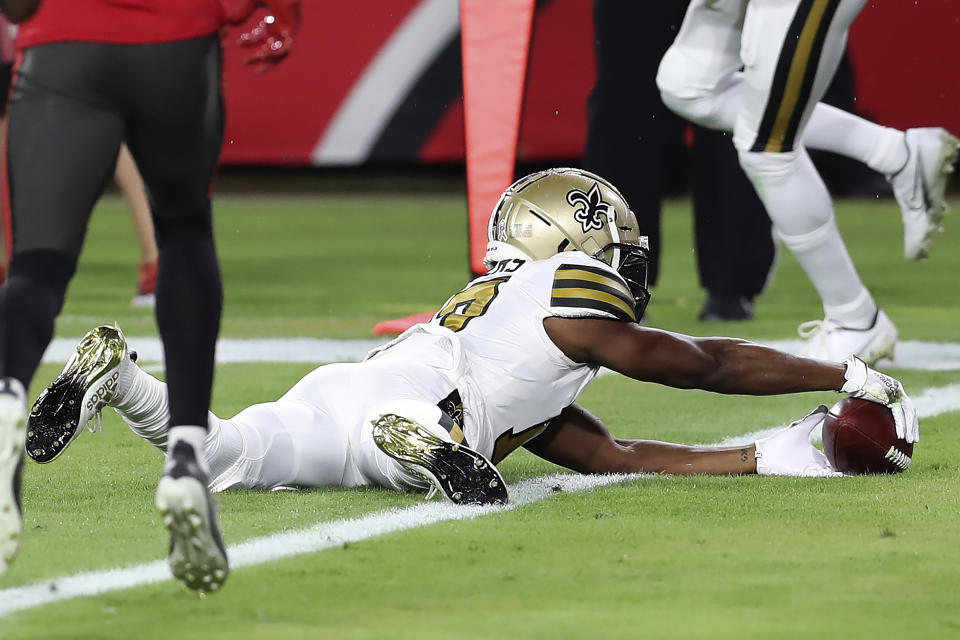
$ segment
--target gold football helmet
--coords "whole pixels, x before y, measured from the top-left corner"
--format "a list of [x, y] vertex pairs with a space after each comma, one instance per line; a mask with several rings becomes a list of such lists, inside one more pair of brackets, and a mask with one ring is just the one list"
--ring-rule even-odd
[[647, 287], [648, 245], [646, 236], [640, 236], [636, 218], [619, 191], [602, 177], [577, 168], [554, 168], [532, 174], [518, 180], [503, 193], [495, 207], [488, 226], [488, 246], [484, 261], [488, 268], [498, 262], [511, 259], [542, 260], [564, 251], [580, 251], [611, 266], [625, 279], [633, 294], [638, 318], [642, 316], [649, 298]]

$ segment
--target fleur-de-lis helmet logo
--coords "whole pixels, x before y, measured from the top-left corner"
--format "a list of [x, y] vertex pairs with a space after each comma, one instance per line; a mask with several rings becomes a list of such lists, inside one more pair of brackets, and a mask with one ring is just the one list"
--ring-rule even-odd
[[610, 203], [604, 202], [600, 191], [599, 184], [595, 182], [589, 192], [585, 193], [579, 189], [573, 189], [566, 194], [566, 201], [575, 208], [574, 219], [580, 223], [584, 233], [594, 230], [602, 230], [607, 221], [613, 218], [614, 214]]

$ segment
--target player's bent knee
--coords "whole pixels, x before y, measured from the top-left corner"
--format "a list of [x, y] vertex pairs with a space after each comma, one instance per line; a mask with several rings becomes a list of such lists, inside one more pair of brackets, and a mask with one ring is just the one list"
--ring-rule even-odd
[[707, 91], [686, 91], [680, 94], [661, 88], [661, 98], [665, 106], [678, 115], [700, 126], [717, 130], [728, 130], [729, 126], [720, 115], [721, 104], [718, 98], [714, 93]]
[[686, 67], [681, 56], [672, 49], [663, 57], [656, 79], [657, 85], [664, 105], [673, 112], [682, 117], [704, 127], [721, 129], [725, 127], [718, 117], [719, 104], [716, 92], [703, 87], [702, 82], [697, 82], [685, 72]]
[[154, 213], [154, 223], [159, 244], [166, 240], [174, 240], [180, 237], [196, 237], [213, 238], [213, 226], [212, 211], [208, 200], [178, 207], [163, 206], [159, 204]]
[[33, 297], [46, 295], [59, 313], [67, 287], [76, 269], [77, 257], [66, 252], [50, 249], [35, 249], [14, 254], [10, 263], [7, 286], [11, 294], [19, 293], [22, 288], [24, 294]]
[[784, 179], [799, 169], [799, 152], [793, 151], [777, 153], [748, 151], [738, 148], [739, 162], [745, 173], [755, 184]]

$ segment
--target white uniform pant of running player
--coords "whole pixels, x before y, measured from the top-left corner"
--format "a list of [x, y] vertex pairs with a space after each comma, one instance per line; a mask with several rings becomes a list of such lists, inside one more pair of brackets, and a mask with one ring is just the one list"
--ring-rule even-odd
[[276, 402], [253, 405], [230, 419], [221, 419], [211, 414], [206, 450], [211, 471], [211, 490], [218, 491], [233, 488], [269, 489], [286, 486], [310, 487], [376, 485], [396, 489], [426, 489], [427, 482], [382, 452], [373, 442], [371, 421], [383, 413], [395, 413], [415, 420], [442, 438], [450, 440], [450, 435], [440, 424], [441, 412], [436, 403], [451, 392], [449, 384], [430, 367], [387, 359], [358, 363], [334, 364], [321, 367], [308, 374]]
[[830, 197], [804, 146], [838, 151], [836, 141], [843, 138], [846, 119], [835, 109], [818, 103], [833, 77], [845, 47], [849, 25], [865, 4], [865, 0], [692, 0], [676, 40], [662, 60], [657, 79], [666, 106], [700, 125], [732, 131], [740, 162], [762, 200], [780, 237], [804, 267], [821, 297], [827, 317], [860, 322], [876, 313], [874, 301], [860, 280], [837, 231]]
[[867, 0], [692, 0], [677, 38], [662, 60], [657, 79], [664, 101], [671, 109], [704, 126], [734, 131], [734, 144], [742, 151], [788, 152], [796, 146], [816, 104], [823, 97], [843, 54], [850, 25]]

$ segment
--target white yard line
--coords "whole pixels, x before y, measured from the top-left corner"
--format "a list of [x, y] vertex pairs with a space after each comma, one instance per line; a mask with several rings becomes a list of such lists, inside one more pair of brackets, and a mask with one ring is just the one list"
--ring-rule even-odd
[[[313, 527], [260, 537], [229, 547], [230, 564], [233, 569], [315, 552], [398, 531], [446, 521], [470, 519], [503, 512], [546, 499], [559, 492], [580, 492], [641, 477], [642, 474], [597, 476], [582, 476], [570, 474], [556, 474], [522, 481], [510, 487], [510, 505], [488, 507], [455, 505], [445, 502], [427, 502], [410, 507], [373, 513], [362, 517], [319, 523]], [[81, 573], [23, 586], [0, 590], [0, 616], [61, 601], [132, 588], [172, 579], [165, 560], [127, 567]]]
[[[322, 363], [361, 360], [370, 350], [387, 342], [388, 338], [352, 339], [283, 338], [222, 338], [218, 343], [216, 355], [217, 363], [298, 362]], [[881, 362], [881, 368], [894, 368], [912, 370], [960, 370], [960, 343], [911, 341], [898, 342], [895, 360]], [[137, 350], [140, 362], [160, 362], [164, 358], [159, 338], [128, 336], [127, 341], [131, 349]], [[43, 362], [62, 364], [69, 358], [79, 341], [79, 338], [55, 338], [44, 353]], [[768, 341], [764, 344], [794, 353], [800, 349], [802, 342], [798, 340]]]
[[[581, 492], [642, 477], [642, 474], [628, 475], [584, 476], [569, 474], [556, 474], [522, 481], [510, 487], [511, 504], [501, 507], [462, 507], [443, 502], [424, 503], [410, 507], [379, 512], [356, 518], [320, 523], [312, 527], [257, 538], [229, 547], [231, 566], [235, 569], [330, 548], [393, 532], [446, 521], [470, 519], [506, 511], [546, 499], [558, 492]], [[28, 585], [0, 590], [0, 616], [60, 601], [138, 587], [171, 579], [165, 560], [121, 568], [87, 572], [56, 578]], [[960, 382], [942, 387], [926, 389], [914, 398], [920, 417], [931, 417], [942, 413], [960, 410]], [[713, 444], [730, 446], [752, 442], [783, 427], [778, 426], [727, 438]]]
[[[216, 358], [218, 363], [293, 362], [306, 362], [319, 363], [361, 360], [370, 350], [387, 342], [387, 338], [357, 339], [279, 338], [221, 338], [217, 345]], [[127, 336], [127, 342], [130, 348], [138, 352], [138, 362], [160, 362], [164, 359], [160, 338]], [[79, 342], [79, 338], [55, 338], [44, 353], [43, 362], [62, 364], [68, 360]]]

